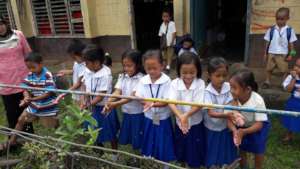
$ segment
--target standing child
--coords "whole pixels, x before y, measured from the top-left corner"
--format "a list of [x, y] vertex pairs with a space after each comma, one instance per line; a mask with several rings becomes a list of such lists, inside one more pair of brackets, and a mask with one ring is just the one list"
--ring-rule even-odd
[[[109, 98], [109, 99], [105, 106], [105, 111], [109, 111], [119, 106], [121, 106], [123, 114], [123, 120], [119, 136], [119, 143], [124, 145], [131, 144], [134, 150], [140, 149], [142, 141], [143, 133], [143, 124], [144, 120], [143, 107], [140, 102], [134, 100]], [[115, 86], [115, 90], [113, 94], [116, 95], [120, 95], [131, 96], [135, 91], [135, 87], [143, 76], [142, 71], [141, 55], [139, 51], [133, 50], [127, 50], [122, 56], [122, 61], [124, 73], [120, 74], [117, 82]]]
[[[82, 56], [82, 51], [84, 50], [85, 46], [82, 42], [78, 40], [74, 40], [69, 46], [67, 50], [67, 53], [71, 56], [74, 61], [73, 68], [72, 70], [62, 70], [58, 72], [60, 76], [73, 74], [72, 82], [73, 80], [73, 84], [70, 90], [74, 90], [80, 88], [81, 81], [83, 76], [83, 74], [86, 68], [85, 63]], [[77, 103], [79, 104], [80, 102], [80, 95], [72, 95], [72, 99]]]
[[[204, 118], [204, 124], [206, 128], [206, 147], [207, 149], [205, 157], [206, 157], [205, 164], [208, 168], [215, 166], [221, 167], [226, 164], [231, 164], [237, 157], [237, 150], [233, 143], [232, 136], [227, 127], [227, 118], [230, 118], [231, 114], [224, 114], [222, 109], [209, 109]], [[233, 99], [230, 90], [230, 86], [228, 82], [225, 82], [228, 74], [228, 66], [225, 60], [219, 57], [215, 57], [210, 60], [208, 64], [208, 73], [210, 82], [206, 88], [205, 97], [205, 102], [209, 104], [216, 104], [225, 105], [231, 103]]]
[[[87, 69], [84, 74], [82, 79], [85, 87], [86, 92], [101, 93], [106, 93], [110, 94], [112, 89], [112, 76], [111, 71], [108, 67], [104, 65], [104, 54], [103, 50], [99, 48], [94, 45], [88, 45], [83, 52], [83, 56], [86, 64]], [[101, 128], [101, 132], [100, 130], [99, 133], [96, 144], [103, 147], [103, 143], [109, 141], [111, 142], [111, 146], [113, 149], [117, 149], [117, 137], [116, 137], [119, 127], [119, 123], [116, 110], [112, 110], [108, 115], [102, 113], [103, 108], [108, 98], [99, 96], [87, 96], [81, 105], [81, 108], [84, 109], [91, 107], [93, 112], [92, 116], [98, 123], [98, 128]]]
[[[171, 119], [170, 114], [170, 110], [167, 104], [156, 102], [141, 102], [144, 106], [145, 121], [144, 122], [144, 133], [143, 140], [141, 148], [142, 150], [142, 154], [146, 156], [150, 156], [163, 161], [167, 162], [175, 160], [174, 148], [173, 139], [173, 132]], [[160, 50], [149, 50], [144, 54], [143, 58], [143, 62], [147, 75], [142, 78], [138, 84], [135, 95], [139, 97], [146, 98], [158, 98], [163, 99], [167, 98], [167, 93], [169, 89], [171, 80], [166, 74], [162, 73], [163, 69], [163, 62]]]
[[[291, 95], [286, 104], [285, 109], [291, 111], [295, 111], [300, 112], [300, 63], [300, 59], [299, 57], [296, 61], [293, 69], [284, 81], [283, 84], [284, 89], [291, 93]], [[282, 119], [282, 123], [284, 127], [288, 129], [288, 132], [283, 140], [283, 141], [287, 142], [293, 139], [293, 132], [300, 132], [300, 117], [283, 116]]]
[[270, 81], [271, 79], [272, 73], [275, 68], [278, 68], [280, 72], [286, 76], [286, 75], [288, 71], [288, 61], [290, 61], [293, 54], [294, 52], [295, 54], [294, 48], [294, 44], [293, 44], [297, 39], [297, 38], [294, 31], [291, 27], [287, 25], [287, 21], [289, 20], [289, 8], [281, 7], [283, 8], [279, 8], [276, 12], [276, 25], [271, 27], [266, 33], [264, 39], [267, 41], [266, 46], [265, 53], [266, 51], [264, 60], [267, 61], [267, 65], [266, 70], [267, 72], [266, 79], [263, 85], [263, 88], [269, 88], [271, 83]]
[[[188, 106], [169, 104], [169, 106], [173, 112], [176, 116], [175, 135], [175, 150], [176, 156], [178, 161], [187, 163], [188, 167], [197, 168], [204, 164], [204, 139], [204, 129], [202, 121], [203, 120], [203, 116], [201, 111], [201, 107]], [[171, 86], [169, 92], [169, 99], [176, 100], [180, 100], [190, 102], [197, 102], [204, 103], [204, 98], [205, 82], [201, 78], [202, 73], [201, 69], [201, 65], [199, 59], [194, 53], [186, 51], [181, 56], [178, 60], [177, 67], [177, 74], [178, 78], [174, 79], [171, 83]]]
[[[39, 120], [43, 126], [52, 128], [58, 126], [58, 120], [56, 116], [58, 112], [57, 105], [53, 103], [56, 98], [55, 93], [46, 91], [32, 90], [25, 90], [23, 93], [24, 97], [19, 106], [26, 106], [26, 107], [22, 114], [21, 114], [15, 127], [15, 130], [22, 131], [26, 122], [32, 122], [36, 120]], [[25, 60], [26, 65], [30, 72], [29, 73], [21, 85], [27, 87], [35, 87], [47, 89], [55, 89], [55, 85], [52, 74], [43, 66], [42, 59], [41, 55], [34, 53], [30, 53]], [[8, 142], [13, 148], [17, 144], [16, 142], [17, 136], [12, 134]], [[0, 151], [7, 150], [7, 144], [0, 144]]]
[[174, 46], [176, 43], [176, 29], [175, 24], [172, 20], [171, 22], [171, 16], [170, 11], [166, 10], [165, 9], [162, 13], [162, 18], [163, 22], [160, 27], [158, 36], [159, 35], [161, 38], [161, 48], [166, 66], [166, 70], [169, 71], [170, 69], [171, 64], [173, 55], [174, 55]]
[[[241, 168], [247, 167], [247, 153], [253, 153], [255, 156], [255, 169], [261, 169], [263, 165], [264, 154], [266, 147], [267, 138], [269, 126], [268, 118], [266, 114], [260, 113], [239, 112], [244, 119], [245, 123], [240, 126], [236, 123], [237, 119], [228, 120], [228, 125], [229, 129], [233, 132], [234, 142], [240, 149], [241, 163]], [[263, 98], [257, 93], [258, 87], [252, 72], [248, 70], [242, 70], [233, 74], [230, 80], [231, 93], [238, 106], [243, 106], [251, 108], [265, 109], [266, 107]]]

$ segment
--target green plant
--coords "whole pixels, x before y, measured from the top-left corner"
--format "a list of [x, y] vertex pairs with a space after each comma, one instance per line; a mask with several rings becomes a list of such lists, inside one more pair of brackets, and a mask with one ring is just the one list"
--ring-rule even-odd
[[[99, 130], [100, 129], [95, 129], [97, 125], [96, 121], [91, 115], [88, 111], [84, 110], [85, 111], [81, 111], [78, 106], [74, 105], [68, 105], [67, 108], [67, 113], [66, 113], [64, 118], [61, 123], [59, 128], [54, 132], [58, 135], [59, 135], [59, 139], [60, 139], [68, 141], [76, 142], [83, 136], [87, 137], [89, 138], [87, 142], [85, 143], [88, 145], [92, 145], [96, 140], [98, 136]], [[83, 129], [83, 123], [87, 123], [89, 124], [87, 129]], [[69, 145], [65, 145], [65, 148], [69, 147]]]
[[[38, 143], [32, 142], [26, 143], [23, 147], [23, 151], [21, 154], [22, 162], [15, 167], [18, 169], [22, 169], [26, 168], [35, 169], [44, 169], [69, 168], [65, 166], [67, 166], [70, 160], [70, 156], [66, 153], [73, 150], [78, 152], [85, 151], [78, 148], [72, 147], [72, 145], [55, 142], [52, 140], [40, 140], [45, 143], [56, 147], [56, 150], [46, 147]], [[99, 130], [95, 129], [97, 125], [96, 119], [93, 119], [90, 113], [86, 111], [81, 111], [76, 105], [72, 104], [64, 107], [61, 106], [65, 113], [60, 117], [63, 117], [60, 123], [60, 127], [56, 129], [55, 133], [58, 137], [58, 139], [76, 143], [83, 143], [89, 145], [94, 144], [98, 136]], [[83, 123], [87, 123], [89, 124], [87, 129], [83, 129]], [[86, 138], [87, 141], [82, 141], [81, 138]]]

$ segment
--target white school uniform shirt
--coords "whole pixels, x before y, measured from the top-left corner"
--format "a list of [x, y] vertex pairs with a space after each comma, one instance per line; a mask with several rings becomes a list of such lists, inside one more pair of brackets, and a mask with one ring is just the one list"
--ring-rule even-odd
[[159, 34], [157, 35], [162, 36], [164, 34], [166, 34], [166, 29], [168, 24], [168, 29], [166, 38], [167, 40], [167, 46], [174, 46], [176, 43], [176, 37], [174, 40], [173, 44], [171, 44], [173, 32], [174, 34], [176, 31], [176, 27], [174, 22], [173, 21], [169, 21], [169, 22], [170, 23], [166, 24], [163, 22], [160, 27], [159, 32]]
[[188, 50], [181, 48], [179, 51], [178, 56], [182, 56], [180, 55], [183, 54], [183, 53], [188, 51], [194, 53], [195, 55], [199, 55], [198, 54], [194, 48], [192, 47]]
[[[243, 106], [247, 107], [252, 108], [266, 109], [265, 103], [262, 97], [257, 93], [253, 91], [252, 91], [251, 95], [248, 101], [244, 104], [241, 104], [238, 100], [238, 106]], [[268, 121], [268, 118], [266, 114], [264, 113], [260, 113], [254, 112], [256, 113], [250, 112], [240, 112], [245, 118], [245, 127], [249, 127], [254, 124], [254, 123], [258, 121], [262, 122], [264, 121]]]
[[[121, 74], [120, 74], [117, 82], [115, 86], [115, 88], [120, 90], [122, 91], [122, 95], [129, 96], [131, 96], [136, 89], [136, 87], [141, 78], [144, 76], [142, 73], [139, 73], [131, 77], [127, 74], [123, 74], [125, 73]], [[130, 114], [136, 114], [143, 113], [143, 108], [142, 104], [138, 101], [137, 100], [133, 100], [121, 106], [122, 112]]]
[[[167, 95], [170, 86], [171, 80], [166, 74], [162, 73], [160, 78], [153, 83], [152, 83], [151, 79], [149, 75], [144, 76], [139, 82], [136, 88], [136, 93], [134, 94], [138, 97], [148, 98], [152, 98], [151, 89], [153, 94], [155, 98], [166, 99], [167, 99]], [[166, 107], [154, 107], [145, 112], [145, 117], [153, 120], [153, 116], [158, 116], [160, 120], [164, 120], [168, 118], [169, 117], [171, 112], [168, 106], [164, 106]], [[159, 93], [158, 91], [159, 88]]]
[[[81, 77], [83, 76], [86, 69], [85, 62], [80, 63], [76, 62], [74, 62], [73, 67], [73, 74], [72, 81], [73, 79], [73, 84], [77, 83], [80, 78]], [[79, 101], [80, 99], [80, 95], [73, 94], [72, 97], [74, 100]]]
[[[106, 91], [107, 94], [111, 94], [112, 90], [112, 76], [110, 68], [104, 65], [102, 65], [102, 67], [99, 71], [95, 72], [93, 72], [86, 68], [82, 81], [84, 82], [86, 88], [86, 92], [102, 92]], [[101, 102], [97, 103], [97, 106], [104, 106], [108, 99], [107, 97], [104, 97]], [[90, 102], [94, 97], [96, 96], [90, 96]]]
[[[205, 103], [210, 104], [215, 104], [226, 105], [230, 103], [233, 99], [233, 98], [230, 91], [230, 85], [228, 82], [224, 82], [226, 83], [223, 83], [220, 93], [213, 87], [211, 83], [209, 83], [207, 87], [206, 86], [204, 101], [205, 99]], [[214, 118], [209, 116], [208, 112], [207, 111], [204, 115], [204, 124], [207, 129], [214, 131], [221, 131], [227, 128], [227, 119], [219, 118]], [[222, 109], [213, 109], [212, 111], [222, 113], [225, 111]]]
[[[286, 90], [288, 86], [291, 82], [293, 79], [292, 75], [288, 75], [282, 84], [283, 88]], [[292, 91], [294, 92], [292, 93], [295, 98], [300, 98], [300, 92], [298, 90], [294, 90], [296, 91]], [[295, 83], [295, 86], [293, 86], [297, 89], [300, 89], [300, 85], [299, 83]], [[298, 77], [296, 77], [296, 80], [300, 80], [300, 78]]]
[[[279, 30], [279, 28], [276, 24], [275, 28], [271, 42], [269, 48], [268, 53], [273, 54], [280, 54], [287, 55], [288, 53], [288, 44], [291, 43], [295, 42], [297, 39], [294, 29], [291, 29], [291, 35], [290, 40], [288, 43], [287, 34], [287, 30], [286, 30], [289, 26], [287, 25], [281, 28], [281, 30]], [[269, 28], [264, 37], [264, 41], [265, 40], [269, 42], [270, 40], [270, 34], [271, 28]]]
[[[196, 102], [203, 103], [204, 101], [205, 82], [201, 79], [194, 79], [189, 89], [186, 88], [186, 86], [181, 78], [175, 78], [171, 83], [169, 94], [168, 98], [172, 100], [177, 100], [191, 102]], [[198, 124], [202, 122], [203, 118], [202, 111], [200, 110], [196, 112], [188, 119], [190, 127], [191, 127]], [[191, 106], [181, 105], [177, 105], [178, 110], [182, 112], [183, 113], [185, 113], [191, 110]], [[176, 116], [176, 122], [178, 126], [180, 125], [180, 121]]]

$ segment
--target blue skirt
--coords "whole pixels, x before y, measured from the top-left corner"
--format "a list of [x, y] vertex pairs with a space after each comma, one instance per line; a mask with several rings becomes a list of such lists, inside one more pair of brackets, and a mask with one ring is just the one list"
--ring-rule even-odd
[[[284, 116], [282, 116], [281, 121], [282, 125], [290, 131], [293, 132], [300, 132], [300, 117]], [[299, 99], [292, 97], [290, 98], [289, 98], [286, 104], [285, 109], [286, 110], [291, 111], [295, 111], [300, 112], [300, 99]]]
[[133, 114], [123, 113], [123, 119], [119, 137], [119, 143], [124, 145], [129, 144], [131, 144], [134, 150], [135, 149], [139, 149], [141, 146], [142, 141], [143, 137], [143, 128], [144, 118], [145, 118], [143, 113], [137, 114]]
[[143, 140], [141, 148], [142, 152], [142, 155], [147, 156], [153, 157], [159, 160], [167, 162], [175, 160], [174, 146], [173, 139], [174, 139], [171, 119], [170, 117], [164, 120], [160, 120], [160, 125], [154, 125], [152, 119], [145, 117], [144, 126], [144, 133]]
[[190, 168], [198, 168], [202, 165], [204, 165], [205, 149], [204, 142], [205, 144], [205, 136], [203, 123], [202, 122], [198, 124], [193, 126], [192, 126], [187, 134], [185, 134], [184, 135], [176, 123], [175, 128], [175, 151], [177, 160], [181, 162], [186, 162]]
[[[103, 106], [96, 106], [93, 108], [93, 112], [92, 116], [97, 122], [97, 128], [99, 128], [100, 129], [99, 134], [97, 138], [97, 143], [101, 143], [110, 141], [117, 140], [117, 134], [120, 127], [120, 125], [118, 119], [116, 110], [112, 110], [112, 112], [110, 112], [108, 116], [105, 115], [101, 113], [103, 108]], [[89, 124], [88, 123], [84, 123], [84, 126], [86, 129]]]
[[225, 129], [221, 131], [213, 131], [206, 128], [206, 150], [207, 148], [206, 155], [205, 164], [208, 168], [214, 165], [217, 166], [221, 167], [225, 164], [230, 164], [235, 160], [238, 158], [237, 149], [233, 142], [233, 137], [232, 132], [231, 132], [227, 129]]
[[246, 135], [243, 138], [241, 146], [240, 144], [240, 148], [243, 152], [244, 151], [256, 154], [264, 154], [266, 147], [266, 145], [268, 134], [269, 129], [271, 125], [269, 121], [265, 121], [267, 122], [263, 122], [263, 126], [262, 129], [254, 133]]

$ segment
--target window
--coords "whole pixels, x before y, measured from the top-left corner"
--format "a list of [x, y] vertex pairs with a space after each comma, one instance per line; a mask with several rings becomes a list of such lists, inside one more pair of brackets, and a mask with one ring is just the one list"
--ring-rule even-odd
[[9, 23], [9, 25], [10, 25], [12, 29], [16, 29], [16, 27], [12, 11], [12, 9], [11, 4], [7, 1], [9, 0], [0, 0], [0, 12]]
[[35, 24], [38, 36], [77, 36], [84, 35], [83, 20], [81, 11], [80, 0], [31, 0], [32, 4], [33, 14], [35, 20]]

